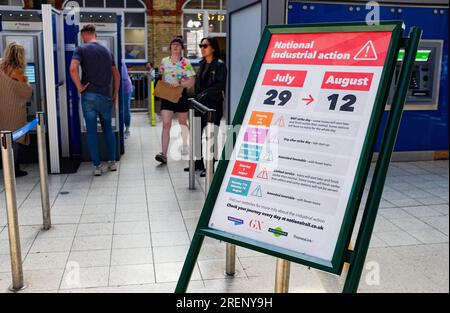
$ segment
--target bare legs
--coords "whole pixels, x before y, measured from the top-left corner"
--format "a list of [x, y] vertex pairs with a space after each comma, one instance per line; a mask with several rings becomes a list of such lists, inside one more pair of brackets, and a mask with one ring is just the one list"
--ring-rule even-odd
[[[161, 110], [161, 116], [163, 124], [162, 139], [162, 150], [163, 154], [167, 156], [170, 140], [170, 132], [172, 124], [172, 120], [175, 112], [168, 110]], [[182, 135], [183, 145], [187, 145], [189, 133], [189, 129], [187, 119], [188, 121], [188, 113], [178, 113], [178, 119], [181, 129]]]
[[188, 121], [188, 114], [187, 112], [185, 113], [178, 113], [178, 119], [181, 129], [183, 146], [186, 146], [188, 141], [189, 132]]
[[165, 110], [161, 110], [161, 117], [163, 122], [162, 141], [162, 153], [167, 156], [168, 149], [170, 140], [170, 131], [172, 123], [172, 120], [174, 113], [173, 111]]

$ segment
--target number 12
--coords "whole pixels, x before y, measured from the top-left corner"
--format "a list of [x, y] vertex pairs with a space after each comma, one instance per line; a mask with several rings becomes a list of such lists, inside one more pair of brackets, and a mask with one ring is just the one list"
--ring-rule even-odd
[[[352, 112], [354, 111], [354, 106], [352, 106], [356, 103], [357, 99], [358, 98], [354, 95], [350, 94], [345, 96], [341, 99], [347, 102], [340, 106], [339, 111]], [[334, 94], [330, 96], [329, 95], [328, 100], [331, 101], [330, 105], [329, 110], [336, 110], [336, 108], [339, 98], [339, 94]]]

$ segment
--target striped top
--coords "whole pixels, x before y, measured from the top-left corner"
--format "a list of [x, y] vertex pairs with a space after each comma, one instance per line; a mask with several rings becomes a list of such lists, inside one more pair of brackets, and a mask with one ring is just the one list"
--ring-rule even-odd
[[[0, 71], [0, 130], [16, 131], [27, 124], [27, 119], [26, 102], [30, 100], [32, 95], [32, 87], [27, 83], [17, 81], [9, 77], [2, 71]], [[16, 141], [25, 145], [29, 145], [29, 136], [27, 135]]]

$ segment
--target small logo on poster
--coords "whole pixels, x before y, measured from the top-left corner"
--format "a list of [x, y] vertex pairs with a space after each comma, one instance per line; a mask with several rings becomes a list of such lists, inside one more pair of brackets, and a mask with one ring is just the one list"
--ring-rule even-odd
[[286, 237], [288, 236], [288, 232], [282, 231], [284, 230], [280, 227], [276, 227], [278, 228], [273, 229], [275, 228], [269, 228], [269, 230], [268, 231], [274, 234], [275, 237], [286, 236]]
[[235, 226], [243, 225], [244, 223], [245, 222], [241, 219], [236, 218], [234, 217], [228, 216], [228, 221], [229, 221], [233, 222]]
[[262, 231], [263, 223], [265, 223], [259, 220], [253, 219], [249, 221], [249, 224], [248, 224], [251, 230], [260, 231]]

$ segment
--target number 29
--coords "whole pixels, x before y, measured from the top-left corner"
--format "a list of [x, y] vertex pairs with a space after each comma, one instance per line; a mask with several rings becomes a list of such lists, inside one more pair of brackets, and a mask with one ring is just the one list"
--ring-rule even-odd
[[278, 98], [279, 101], [278, 106], [283, 106], [287, 104], [292, 97], [292, 93], [287, 90], [281, 91], [279, 94], [278, 91], [274, 89], [270, 89], [265, 95], [269, 96], [264, 102], [265, 105], [276, 105], [276, 100], [274, 99]]

